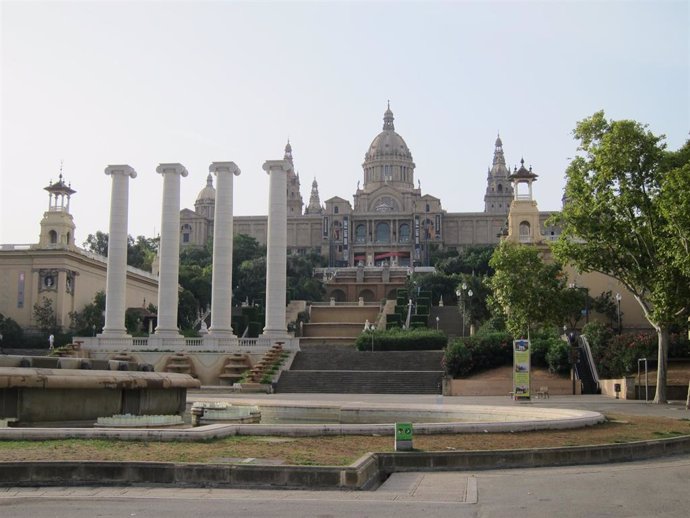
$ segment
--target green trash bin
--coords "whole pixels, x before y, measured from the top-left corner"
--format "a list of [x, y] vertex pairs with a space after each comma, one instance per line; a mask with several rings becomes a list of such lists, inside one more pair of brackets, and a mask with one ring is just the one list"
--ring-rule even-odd
[[412, 423], [395, 423], [395, 451], [409, 451], [413, 450], [413, 428]]

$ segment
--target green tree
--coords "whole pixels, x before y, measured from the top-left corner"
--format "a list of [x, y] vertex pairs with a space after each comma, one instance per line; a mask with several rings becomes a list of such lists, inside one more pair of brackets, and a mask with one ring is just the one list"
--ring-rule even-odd
[[641, 307], [647, 319], [657, 332], [658, 346], [657, 389], [654, 401], [658, 403], [666, 402], [667, 363], [670, 327], [686, 314], [690, 296], [690, 278], [679, 260], [683, 252], [674, 220], [669, 219], [682, 202], [669, 194], [667, 187], [671, 181], [663, 137], [654, 135], [638, 122], [627, 120], [609, 122], [601, 111], [577, 124], [574, 135], [579, 142], [579, 155], [571, 161], [566, 172], [565, 204], [561, 213], [552, 221], [561, 227], [563, 233], [553, 247], [557, 257], [576, 266], [581, 271], [598, 271], [619, 280], [633, 295]]
[[128, 255], [127, 263], [132, 266], [147, 271], [151, 271], [152, 264], [158, 250], [159, 238], [147, 238], [141, 234], [135, 240], [130, 236], [128, 236]]
[[81, 311], [69, 312], [71, 322], [70, 326], [70, 330], [74, 335], [81, 336], [90, 336], [93, 334], [102, 332], [104, 324], [105, 298], [105, 291], [99, 291], [94, 296], [93, 302], [85, 305]]
[[[159, 238], [147, 238], [144, 236], [138, 236], [135, 240], [132, 236], [128, 236], [127, 241], [127, 264], [133, 267], [149, 271], [151, 271], [151, 265], [157, 253]], [[83, 246], [86, 250], [102, 256], [107, 257], [108, 253], [109, 234], [97, 230], [96, 234], [89, 234], [83, 244]]]
[[561, 325], [564, 318], [563, 296], [566, 288], [560, 265], [556, 263], [547, 264], [543, 261], [537, 248], [529, 245], [521, 245], [503, 241], [496, 249], [490, 262], [491, 267], [495, 270], [495, 274], [487, 281], [492, 291], [490, 303], [505, 315], [506, 326], [515, 338], [529, 336], [531, 331], [548, 324]]
[[671, 236], [671, 241], [666, 251], [676, 265], [686, 276], [690, 276], [690, 139], [679, 151], [666, 153], [661, 168], [665, 173], [662, 179], [659, 201], [659, 206]]
[[447, 274], [464, 274], [482, 276], [489, 276], [493, 274], [493, 270], [489, 263], [495, 248], [492, 244], [487, 246], [479, 246], [469, 247], [454, 256], [448, 256], [438, 261], [435, 265], [438, 270]]
[[322, 267], [326, 265], [326, 260], [320, 254], [312, 253], [304, 256], [300, 255], [290, 255], [287, 259], [287, 280], [288, 296], [289, 300], [297, 300], [322, 301], [325, 293], [325, 288], [321, 282], [313, 276], [314, 267]]
[[45, 297], [43, 297], [41, 302], [35, 303], [33, 307], [33, 316], [38, 328], [45, 334], [57, 334], [60, 330], [60, 326], [58, 322], [55, 309], [52, 300]]
[[83, 244], [83, 247], [87, 250], [102, 256], [107, 257], [108, 253], [108, 234], [97, 230], [96, 234], [89, 234]]
[[0, 348], [5, 347], [15, 347], [21, 343], [23, 339], [23, 330], [15, 320], [0, 314], [0, 334], [2, 337], [0, 340]]

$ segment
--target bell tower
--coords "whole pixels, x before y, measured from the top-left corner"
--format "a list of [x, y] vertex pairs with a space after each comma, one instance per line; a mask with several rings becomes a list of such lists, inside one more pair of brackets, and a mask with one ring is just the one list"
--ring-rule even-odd
[[486, 194], [484, 198], [485, 202], [485, 213], [500, 214], [508, 214], [513, 196], [513, 190], [509, 177], [510, 173], [506, 165], [500, 134], [496, 140], [492, 167], [488, 170]]
[[75, 249], [74, 238], [75, 225], [70, 211], [70, 196], [77, 192], [72, 189], [70, 185], [65, 183], [61, 169], [57, 183], [50, 182], [48, 186], [43, 189], [49, 192], [49, 202], [48, 209], [44, 214], [40, 224], [41, 227], [38, 248], [67, 249]]
[[514, 242], [538, 244], [545, 241], [541, 231], [539, 210], [533, 196], [532, 184], [539, 175], [532, 172], [532, 168], [527, 169], [524, 165], [524, 159], [521, 159], [521, 167], [515, 170], [509, 177], [513, 184], [514, 195], [508, 216], [508, 233], [507, 240]]

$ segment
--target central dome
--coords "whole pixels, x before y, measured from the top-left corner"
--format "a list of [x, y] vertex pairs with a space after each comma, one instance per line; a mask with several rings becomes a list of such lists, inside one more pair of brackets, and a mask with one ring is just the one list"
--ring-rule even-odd
[[407, 145], [404, 140], [394, 129], [394, 117], [389, 105], [384, 115], [384, 120], [383, 131], [374, 138], [365, 155], [365, 161], [379, 159], [385, 157], [391, 157], [402, 158], [412, 160], [412, 156]]
[[215, 201], [216, 194], [216, 190], [213, 186], [213, 179], [211, 174], [209, 173], [206, 186], [200, 191], [198, 195], [196, 200], [197, 202], [210, 201]]

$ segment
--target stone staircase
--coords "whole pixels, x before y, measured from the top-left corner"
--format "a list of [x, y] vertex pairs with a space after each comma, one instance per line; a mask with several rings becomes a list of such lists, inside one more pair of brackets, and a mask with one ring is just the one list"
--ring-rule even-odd
[[296, 356], [290, 369], [282, 373], [275, 388], [275, 392], [292, 393], [426, 394], [439, 394], [443, 373], [441, 366], [443, 352], [437, 351], [387, 352], [365, 352], [334, 349], [329, 351], [300, 351]]
[[221, 384], [227, 384], [231, 385], [239, 381], [243, 377], [244, 373], [252, 368], [251, 360], [249, 355], [245, 353], [235, 353], [226, 358], [222, 371], [219, 375], [219, 380]]
[[[436, 317], [439, 317], [439, 329], [445, 332], [450, 338], [462, 336], [463, 332], [462, 327], [462, 321], [461, 314], [458, 307], [454, 305], [452, 306], [443, 306], [445, 307], [433, 306], [430, 308], [430, 312], [428, 324], [429, 328], [435, 329], [436, 323]], [[467, 327], [469, 327], [469, 322], [466, 322]]]
[[167, 359], [166, 363], [163, 369], [163, 372], [188, 374], [196, 378], [196, 376], [193, 363], [190, 357], [184, 353], [175, 353]]
[[310, 322], [303, 325], [300, 341], [300, 348], [307, 349], [313, 346], [330, 344], [341, 346], [352, 346], [363, 330], [365, 322], [376, 323], [380, 313], [380, 304], [363, 305], [353, 304], [341, 304], [333, 306], [327, 305], [312, 305], [310, 309]]

